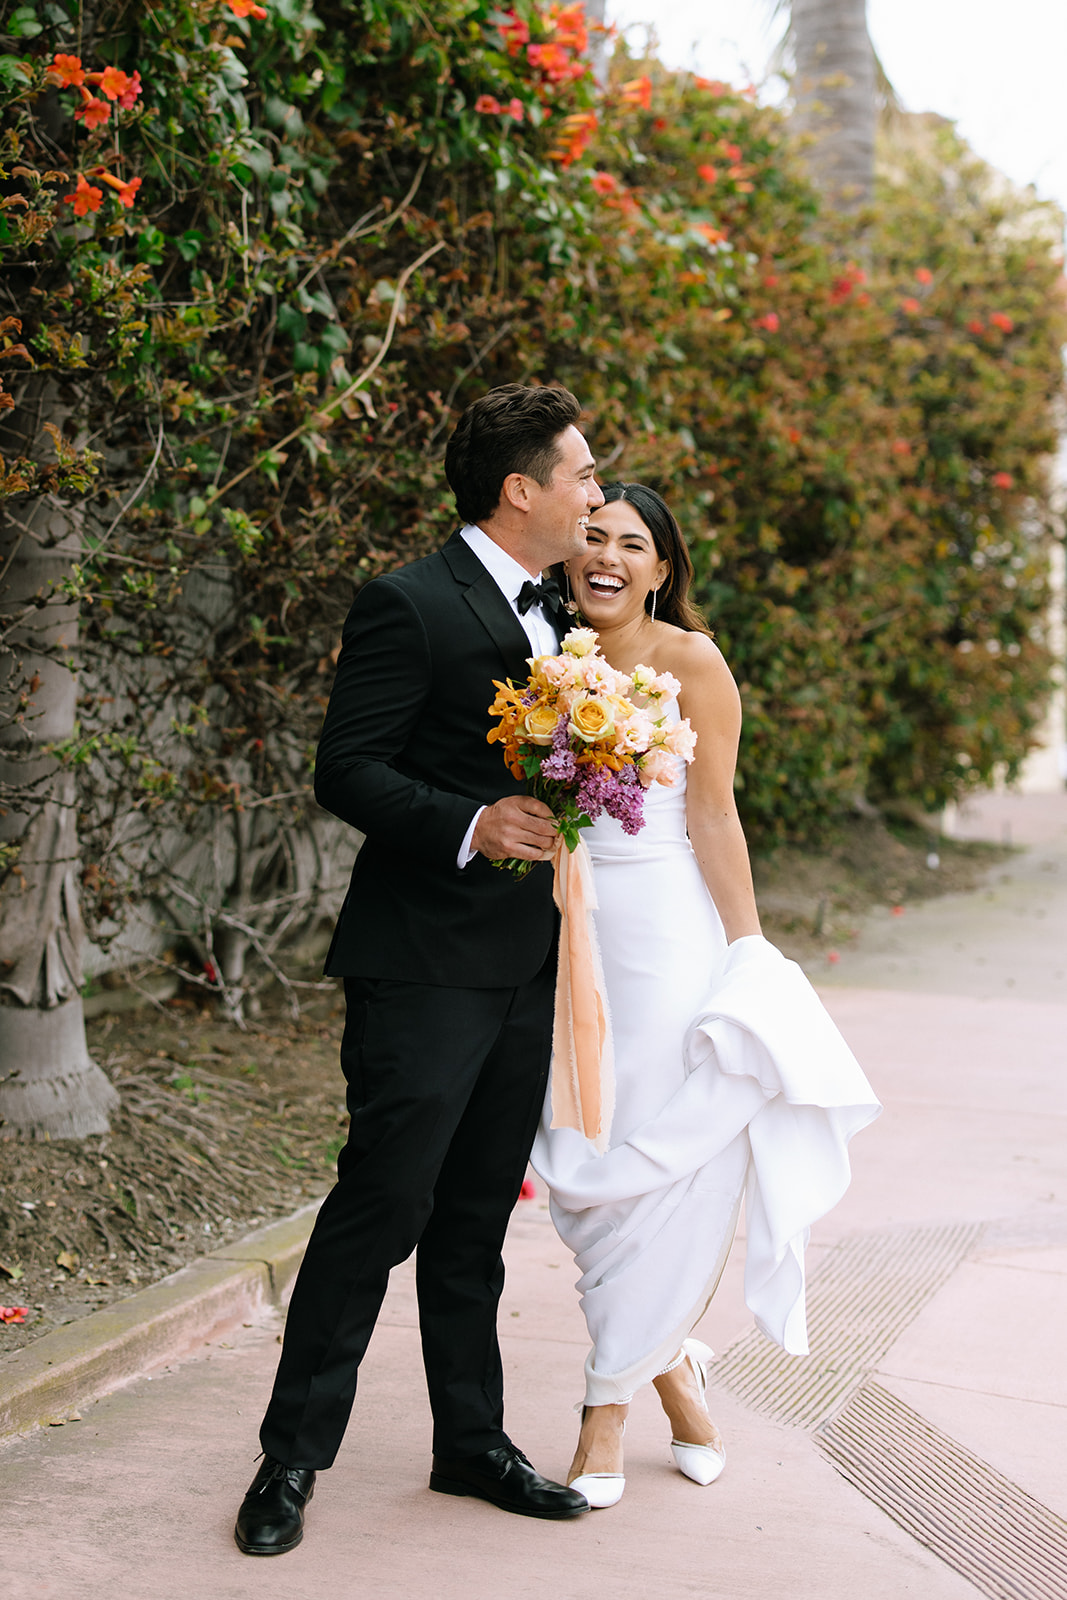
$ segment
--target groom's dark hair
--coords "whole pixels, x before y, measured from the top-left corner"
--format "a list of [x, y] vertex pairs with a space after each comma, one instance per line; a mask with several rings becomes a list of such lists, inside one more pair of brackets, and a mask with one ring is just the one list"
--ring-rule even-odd
[[447, 445], [444, 464], [446, 477], [455, 496], [458, 515], [470, 525], [490, 516], [499, 503], [503, 482], [512, 473], [522, 473], [547, 488], [560, 457], [559, 436], [579, 419], [582, 407], [574, 395], [561, 386], [533, 387], [509, 383], [493, 389], [466, 407]]

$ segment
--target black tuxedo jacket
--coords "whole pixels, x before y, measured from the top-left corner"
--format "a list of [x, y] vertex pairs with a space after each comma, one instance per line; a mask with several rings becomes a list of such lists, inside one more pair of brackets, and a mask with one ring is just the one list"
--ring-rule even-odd
[[535, 976], [550, 952], [556, 929], [550, 864], [538, 864], [519, 882], [478, 855], [461, 871], [456, 857], [478, 807], [527, 790], [506, 768], [500, 745], [487, 743], [494, 679], [526, 677], [529, 639], [491, 576], [457, 532], [441, 550], [361, 588], [346, 622], [339, 661], [318, 750], [314, 791], [319, 804], [365, 834], [326, 961], [326, 973], [461, 987], [509, 987]]

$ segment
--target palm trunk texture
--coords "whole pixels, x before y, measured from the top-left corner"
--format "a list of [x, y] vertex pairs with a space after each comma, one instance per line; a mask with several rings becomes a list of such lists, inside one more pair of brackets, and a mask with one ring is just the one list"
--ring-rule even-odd
[[[34, 502], [10, 502], [0, 510], [0, 847], [7, 858], [0, 873], [0, 1116], [3, 1136], [78, 1138], [105, 1131], [119, 1097], [87, 1051], [81, 994], [83, 927], [79, 909], [75, 777], [46, 752], [48, 744], [70, 737], [75, 725], [77, 681], [73, 657], [78, 635], [78, 611], [59, 588], [81, 550], [78, 515], [45, 495]], [[29, 453], [51, 408], [53, 384], [32, 378], [26, 382], [16, 411], [4, 413], [0, 447], [5, 457]]]
[[791, 27], [796, 67], [793, 87], [795, 100], [794, 125], [809, 141], [806, 157], [814, 182], [839, 209], [853, 209], [870, 199], [873, 187], [876, 113], [874, 53], [866, 24], [866, 0], [791, 0]]

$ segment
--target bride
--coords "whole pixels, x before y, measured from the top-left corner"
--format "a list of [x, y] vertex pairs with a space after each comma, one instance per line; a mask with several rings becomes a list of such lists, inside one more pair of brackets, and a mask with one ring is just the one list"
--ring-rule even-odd
[[651, 1380], [670, 1424], [673, 1457], [681, 1472], [699, 1484], [711, 1484], [726, 1464], [723, 1441], [705, 1406], [707, 1347], [688, 1337], [715, 1292], [746, 1197], [747, 1232], [746, 1297], [762, 1330], [794, 1353], [805, 1353], [803, 1254], [810, 1223], [836, 1203], [848, 1182], [847, 1140], [879, 1110], [867, 1082], [799, 969], [762, 938], [747, 850], [732, 792], [742, 710], [728, 665], [687, 594], [694, 571], [677, 523], [659, 494], [640, 484], [612, 484], [588, 525], [586, 554], [568, 561], [562, 577], [611, 666], [629, 675], [639, 663], [677, 678], [681, 690], [667, 715], [689, 718], [698, 740], [690, 770], [678, 759], [674, 785], [645, 791], [645, 827], [633, 837], [605, 815], [587, 832], [598, 905], [595, 922], [603, 963], [614, 1045], [615, 1107], [607, 1148], [601, 1154], [575, 1129], [549, 1127], [550, 1097], [532, 1161], [549, 1186], [553, 1220], [582, 1274], [578, 1283], [591, 1340], [579, 1440], [568, 1478], [596, 1508], [615, 1504], [624, 1492], [623, 1433], [630, 1398]]

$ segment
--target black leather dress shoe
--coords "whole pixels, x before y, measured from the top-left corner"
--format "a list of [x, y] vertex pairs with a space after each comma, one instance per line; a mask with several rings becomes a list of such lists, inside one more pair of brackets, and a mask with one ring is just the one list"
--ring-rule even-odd
[[234, 1532], [238, 1549], [249, 1555], [269, 1556], [289, 1552], [301, 1542], [303, 1535], [304, 1510], [314, 1491], [315, 1471], [310, 1469], [289, 1468], [275, 1458], [264, 1456], [262, 1463], [241, 1505]]
[[434, 1455], [429, 1487], [434, 1491], [459, 1496], [479, 1497], [504, 1510], [523, 1515], [554, 1520], [573, 1518], [589, 1510], [588, 1502], [580, 1493], [545, 1478], [534, 1469], [522, 1452], [510, 1443], [472, 1457], [449, 1461]]

